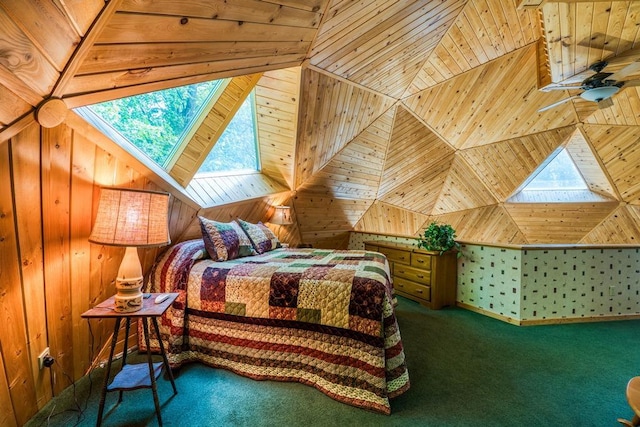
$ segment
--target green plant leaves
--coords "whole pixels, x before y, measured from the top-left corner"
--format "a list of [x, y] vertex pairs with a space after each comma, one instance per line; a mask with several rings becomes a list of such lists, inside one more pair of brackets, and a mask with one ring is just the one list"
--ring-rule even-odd
[[441, 254], [446, 251], [454, 249], [460, 249], [460, 244], [455, 241], [456, 234], [454, 228], [448, 224], [439, 224], [434, 220], [425, 230], [423, 234], [419, 238], [417, 245], [419, 247], [427, 250], [440, 252]]

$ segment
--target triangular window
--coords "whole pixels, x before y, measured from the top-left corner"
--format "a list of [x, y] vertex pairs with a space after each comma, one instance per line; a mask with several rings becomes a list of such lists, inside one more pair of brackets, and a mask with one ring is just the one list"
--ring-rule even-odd
[[210, 152], [197, 172], [196, 176], [201, 177], [206, 174], [233, 172], [255, 172], [260, 169], [257, 146], [255, 104], [255, 96], [253, 90], [250, 95], [246, 98]]
[[[590, 185], [586, 182], [581, 170], [572, 157], [570, 148], [574, 149], [583, 143], [578, 139], [573, 139], [567, 147], [560, 147], [547, 158], [514, 193], [507, 201], [511, 203], [544, 203], [601, 202], [612, 200], [609, 192], [605, 191], [598, 193], [592, 190], [598, 185]], [[600, 182], [604, 179], [598, 171], [590, 170], [590, 178], [595, 182]], [[580, 164], [586, 163], [583, 155]], [[581, 153], [584, 154], [584, 148]]]
[[75, 109], [79, 114], [116, 142], [128, 149], [134, 147], [138, 149], [159, 166], [164, 167], [170, 162], [172, 155], [192, 126], [196, 122], [216, 90], [223, 80], [215, 80], [127, 97]]
[[588, 187], [573, 161], [572, 160], [566, 150], [562, 149], [557, 155], [536, 174], [521, 191], [546, 191], [563, 190], [567, 191], [584, 190], [588, 190]]

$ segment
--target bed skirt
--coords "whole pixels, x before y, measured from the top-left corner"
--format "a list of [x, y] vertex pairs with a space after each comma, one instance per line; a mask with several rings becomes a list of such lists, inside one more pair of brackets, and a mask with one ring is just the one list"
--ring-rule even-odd
[[[354, 406], [386, 414], [390, 413], [389, 399], [404, 392], [410, 386], [401, 345], [395, 352], [393, 347], [386, 350], [370, 336], [318, 325], [299, 324], [296, 328], [278, 326], [278, 321], [222, 315], [211, 317], [211, 313], [189, 313], [189, 323], [188, 342], [182, 345], [181, 351], [170, 351], [170, 364], [173, 369], [190, 362], [201, 362], [216, 368], [222, 368], [256, 380], [271, 380], [303, 383], [314, 387], [335, 400]], [[387, 375], [394, 377], [397, 373], [398, 377], [388, 380]]]

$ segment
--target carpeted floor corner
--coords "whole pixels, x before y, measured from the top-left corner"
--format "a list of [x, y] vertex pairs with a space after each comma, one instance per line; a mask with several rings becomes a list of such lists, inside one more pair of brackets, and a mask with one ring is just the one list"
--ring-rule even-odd
[[[311, 387], [295, 383], [256, 381], [199, 364], [192, 364], [182, 368], [175, 379], [179, 394], [173, 397], [170, 383], [161, 376], [158, 390], [164, 426], [492, 426], [617, 426], [616, 418], [633, 415], [625, 400], [625, 387], [630, 378], [640, 374], [640, 352], [636, 348], [640, 334], [640, 320], [611, 322], [519, 327], [458, 308], [431, 311], [407, 299], [400, 298], [397, 310], [411, 381], [411, 390], [392, 401], [392, 415], [386, 416], [351, 407], [333, 400]], [[97, 370], [49, 402], [26, 426], [94, 426], [96, 421], [104, 370]], [[118, 393], [108, 393], [103, 426], [157, 426], [151, 389], [125, 392], [123, 402], [116, 406]]]

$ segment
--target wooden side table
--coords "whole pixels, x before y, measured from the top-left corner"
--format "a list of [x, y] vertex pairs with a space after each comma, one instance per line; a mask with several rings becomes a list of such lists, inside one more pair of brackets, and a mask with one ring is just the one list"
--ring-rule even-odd
[[[159, 293], [152, 293], [150, 297], [143, 300], [143, 306], [141, 310], [129, 313], [118, 313], [113, 310], [114, 302], [114, 297], [109, 298], [81, 315], [81, 317], [89, 319], [96, 318], [115, 318], [116, 320], [102, 393], [96, 426], [101, 426], [107, 392], [120, 391], [118, 403], [122, 403], [123, 391], [145, 388], [151, 388], [153, 395], [157, 418], [160, 426], [162, 426], [161, 412], [157, 392], [156, 380], [162, 372], [162, 366], [166, 367], [175, 395], [177, 391], [172, 371], [169, 366], [165, 350], [161, 339], [157, 320], [177, 298], [178, 293], [170, 293], [169, 298], [158, 304], [154, 302]], [[132, 364], [126, 364], [129, 331], [130, 332], [131, 319], [142, 319], [144, 336], [147, 348], [147, 370], [144, 363]], [[121, 323], [124, 318], [125, 322], [125, 328], [124, 351], [121, 370], [115, 376], [113, 381], [109, 383], [112, 363]], [[163, 362], [153, 363], [150, 346], [149, 329], [145, 318], [151, 318], [158, 339]]]

